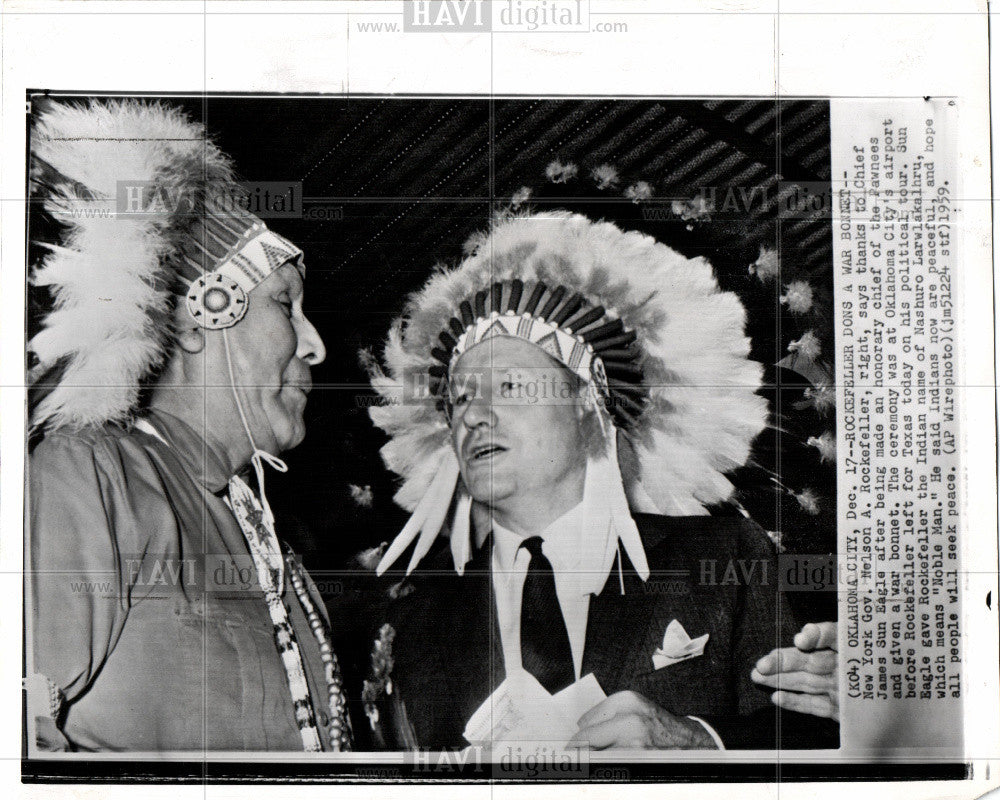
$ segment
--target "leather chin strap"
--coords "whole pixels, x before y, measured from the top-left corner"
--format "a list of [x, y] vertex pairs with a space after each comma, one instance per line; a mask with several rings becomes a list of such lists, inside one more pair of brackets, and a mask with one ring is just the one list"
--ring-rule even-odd
[[237, 389], [227, 329], [223, 328], [222, 333], [230, 384], [238, 413], [245, 433], [251, 445], [252, 453], [250, 461], [253, 466], [257, 480], [261, 506], [269, 525], [273, 528], [274, 522], [274, 516], [266, 496], [263, 463], [266, 463], [277, 471], [283, 473], [288, 471], [288, 466], [282, 459], [257, 447], [254, 439]]

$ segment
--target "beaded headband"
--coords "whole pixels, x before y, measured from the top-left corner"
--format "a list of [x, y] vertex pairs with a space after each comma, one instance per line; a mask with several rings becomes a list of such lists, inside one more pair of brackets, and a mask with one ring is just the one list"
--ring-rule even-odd
[[200, 227], [200, 235], [189, 238], [181, 248], [182, 265], [181, 272], [186, 278], [193, 268], [196, 274], [186, 295], [186, 306], [194, 321], [207, 329], [220, 329], [232, 326], [242, 319], [247, 309], [247, 295], [272, 272], [292, 260], [304, 278], [303, 253], [298, 247], [266, 227], [265, 223], [249, 212], [207, 217]]
[[580, 292], [572, 293], [563, 284], [551, 288], [541, 281], [526, 282], [514, 280], [492, 283], [489, 290], [482, 290], [460, 303], [458, 311], [438, 337], [441, 347], [432, 348], [431, 355], [438, 363], [429, 368], [431, 393], [446, 401], [447, 378], [459, 357], [474, 346], [493, 337], [516, 337], [534, 344], [595, 389], [598, 400], [607, 407], [618, 427], [630, 428], [641, 413], [648, 396], [642, 382], [641, 351], [635, 343], [636, 333], [625, 328], [621, 320], [610, 316], [603, 306], [591, 303]]

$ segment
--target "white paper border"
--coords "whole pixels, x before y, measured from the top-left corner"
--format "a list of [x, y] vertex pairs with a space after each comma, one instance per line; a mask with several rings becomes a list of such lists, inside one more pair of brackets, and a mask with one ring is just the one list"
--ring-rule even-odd
[[[629, 33], [361, 34], [352, 26], [360, 19], [401, 19], [401, 2], [301, 2], [166, 0], [135, 1], [15, 0], [3, 4], [2, 31], [3, 160], [0, 217], [0, 301], [3, 311], [0, 453], [0, 586], [5, 602], [0, 635], [8, 645], [0, 664], [0, 710], [7, 722], [0, 733], [0, 780], [18, 796], [62, 796], [66, 787], [20, 786], [21, 722], [20, 684], [23, 430], [24, 228], [25, 91], [30, 88], [91, 91], [214, 91], [495, 94], [684, 95], [955, 97], [961, 101], [959, 156], [964, 190], [960, 308], [966, 322], [964, 435], [967, 509], [964, 561], [967, 577], [965, 635], [973, 661], [966, 663], [966, 735], [975, 783], [877, 785], [869, 788], [884, 797], [972, 797], [996, 783], [1000, 712], [997, 701], [996, 436], [995, 352], [992, 322], [990, 148], [987, 99], [987, 23], [985, 3], [912, 1], [784, 2], [777, 0], [681, 0], [667, 5], [661, 0], [590, 0], [591, 19], [626, 19]], [[301, 798], [335, 790], [341, 798], [385, 796], [385, 786], [295, 787], [256, 787], [254, 793]], [[463, 785], [434, 787], [437, 797], [537, 797], [538, 786], [500, 787]], [[179, 787], [97, 787], [74, 790], [79, 797], [117, 797], [140, 791], [143, 797], [176, 796]], [[734, 789], [742, 799], [804, 791], [803, 784], [747, 784]], [[203, 796], [245, 798], [245, 788], [200, 785], [180, 791]], [[861, 788], [830, 784], [809, 787], [811, 797], [838, 796]], [[676, 783], [668, 789], [673, 797], [703, 797], [705, 789]], [[623, 788], [611, 785], [586, 788], [587, 796], [616, 796]], [[401, 795], [426, 796], [429, 786], [393, 787]], [[584, 791], [579, 787], [552, 787], [553, 793], [571, 796]], [[986, 592], [993, 591], [993, 609], [986, 609]], [[720, 784], [706, 791], [726, 794]]]

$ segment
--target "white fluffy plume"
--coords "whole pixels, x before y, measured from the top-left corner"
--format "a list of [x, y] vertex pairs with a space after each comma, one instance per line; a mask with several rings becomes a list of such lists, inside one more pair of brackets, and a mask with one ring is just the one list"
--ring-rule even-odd
[[64, 226], [60, 245], [47, 245], [48, 253], [34, 269], [32, 282], [51, 289], [54, 306], [28, 347], [39, 359], [32, 376], [48, 381], [56, 372], [55, 383], [33, 411], [31, 426], [77, 428], [126, 419], [135, 408], [141, 383], [161, 364], [169, 348], [171, 291], [178, 280], [171, 265], [178, 243], [189, 230], [192, 216], [164, 213], [142, 215], [117, 213], [117, 197], [121, 183], [159, 187], [167, 196], [195, 201], [205, 194], [207, 185], [234, 181], [228, 160], [207, 138], [203, 127], [188, 120], [181, 111], [160, 104], [131, 101], [94, 101], [88, 104], [48, 103], [38, 115], [31, 136], [33, 196], [42, 198], [45, 210]]
[[450, 446], [447, 425], [431, 403], [408, 402], [399, 394], [406, 378], [435, 364], [430, 352], [462, 301], [493, 282], [517, 278], [564, 285], [603, 306], [637, 334], [643, 357], [644, 380], [652, 399], [627, 435], [634, 458], [622, 459], [622, 476], [634, 510], [669, 514], [691, 513], [691, 508], [728, 499], [733, 487], [724, 474], [746, 463], [752, 441], [767, 423], [767, 401], [756, 394], [762, 379], [762, 365], [748, 360], [749, 341], [744, 332], [745, 310], [736, 295], [720, 291], [710, 264], [705, 259], [688, 259], [650, 237], [563, 211], [501, 218], [473, 252], [455, 269], [438, 271], [411, 300], [390, 333], [384, 352], [385, 372], [372, 364], [372, 385], [387, 401], [370, 412], [374, 423], [392, 437], [381, 453], [388, 468], [404, 479], [395, 500], [411, 511], [430, 485], [442, 449]]

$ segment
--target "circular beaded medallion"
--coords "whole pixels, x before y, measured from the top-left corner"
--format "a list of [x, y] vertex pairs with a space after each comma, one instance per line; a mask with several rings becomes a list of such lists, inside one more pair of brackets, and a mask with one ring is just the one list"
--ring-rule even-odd
[[217, 272], [200, 277], [192, 283], [186, 297], [188, 311], [197, 323], [205, 328], [216, 330], [231, 327], [245, 315], [248, 305], [246, 293], [238, 283]]

